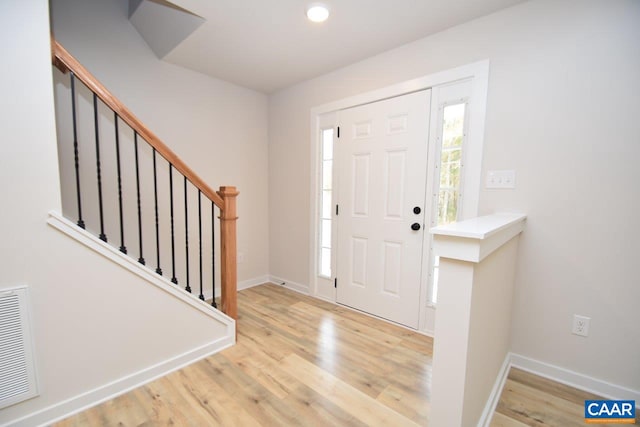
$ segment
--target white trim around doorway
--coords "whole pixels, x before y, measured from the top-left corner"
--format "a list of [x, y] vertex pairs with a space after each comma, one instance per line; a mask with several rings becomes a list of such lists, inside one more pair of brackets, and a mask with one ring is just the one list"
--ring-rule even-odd
[[[373, 102], [464, 80], [472, 80], [472, 94], [469, 101], [471, 119], [468, 130], [469, 134], [466, 156], [467, 160], [464, 179], [466, 183], [462, 209], [462, 219], [478, 216], [479, 199], [482, 180], [482, 163], [489, 70], [489, 60], [483, 60], [378, 89], [331, 102], [312, 108], [310, 114], [310, 167], [311, 171], [310, 190], [310, 215], [309, 290], [311, 295], [335, 303], [335, 293], [319, 292], [318, 285], [318, 204], [320, 129], [320, 117], [325, 114]], [[429, 335], [433, 334], [435, 307], [427, 303], [427, 291], [424, 279], [421, 294], [419, 331]], [[430, 235], [425, 233], [425, 244], [429, 245]]]

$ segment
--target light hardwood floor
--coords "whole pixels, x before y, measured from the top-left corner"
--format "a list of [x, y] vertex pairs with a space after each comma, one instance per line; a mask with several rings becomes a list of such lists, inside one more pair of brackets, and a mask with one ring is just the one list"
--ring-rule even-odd
[[264, 285], [238, 292], [239, 313], [237, 345], [61, 422], [57, 426], [128, 426], [175, 425], [198, 426], [268, 426], [291, 425], [310, 426], [369, 425], [404, 426], [426, 425], [428, 419], [432, 360], [432, 339], [362, 314], [272, 285]]
[[[427, 425], [430, 406], [432, 351], [432, 339], [386, 322], [269, 284], [241, 291], [238, 296], [239, 312], [237, 345], [100, 405], [60, 422], [56, 426], [152, 426], [167, 425], [190, 426], [404, 426]], [[583, 425], [582, 412], [578, 411], [583, 396], [520, 371], [512, 370], [493, 421], [493, 427], [532, 425], [561, 426]]]
[[[491, 427], [553, 426], [563, 427], [586, 426], [584, 419], [584, 400], [603, 399], [600, 396], [564, 385], [515, 368], [511, 368], [492, 421]], [[640, 425], [637, 417], [635, 425]], [[590, 426], [607, 424], [587, 424]]]

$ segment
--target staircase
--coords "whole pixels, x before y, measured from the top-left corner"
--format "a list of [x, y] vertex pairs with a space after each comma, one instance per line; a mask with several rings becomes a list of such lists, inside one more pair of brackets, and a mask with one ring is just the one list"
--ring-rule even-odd
[[236, 209], [237, 189], [231, 186], [222, 186], [216, 192], [191, 169], [112, 94], [57, 41], [52, 40], [52, 62], [62, 74], [56, 75], [56, 107], [63, 206], [63, 216], [74, 222], [76, 227], [85, 230], [137, 262], [140, 267], [170, 280], [175, 287], [217, 308], [216, 299], [219, 292], [221, 311], [237, 320]]

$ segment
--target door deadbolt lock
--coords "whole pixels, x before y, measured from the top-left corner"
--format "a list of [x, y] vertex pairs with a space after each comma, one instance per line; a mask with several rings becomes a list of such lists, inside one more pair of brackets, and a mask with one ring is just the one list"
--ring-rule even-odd
[[411, 225], [411, 229], [415, 231], [420, 230], [421, 226], [420, 224], [416, 222]]
[[417, 206], [413, 208], [413, 213], [417, 215], [421, 213], [421, 208]]

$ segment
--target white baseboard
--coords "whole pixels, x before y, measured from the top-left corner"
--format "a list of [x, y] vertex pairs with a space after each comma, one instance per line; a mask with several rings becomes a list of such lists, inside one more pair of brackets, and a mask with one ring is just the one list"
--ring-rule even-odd
[[245, 280], [241, 282], [238, 282], [237, 289], [240, 290], [248, 289], [249, 288], [270, 282], [270, 277], [269, 275], [265, 275], [263, 276], [258, 277], [251, 279]]
[[[268, 274], [254, 278], [238, 282], [237, 285], [237, 290], [239, 291], [270, 282]], [[210, 300], [213, 294], [212, 294], [211, 290], [204, 292], [204, 296], [206, 300]], [[218, 298], [221, 294], [221, 288], [216, 286], [216, 295]]]
[[640, 405], [640, 391], [627, 388], [604, 381], [579, 373], [520, 355], [511, 353], [511, 364], [512, 366], [566, 385], [590, 392], [608, 399], [616, 399], [635, 400], [636, 406]]
[[286, 288], [300, 293], [306, 295], [310, 295], [310, 290], [308, 285], [304, 285], [275, 276], [269, 276], [269, 282], [274, 283], [272, 284], [282, 285]]
[[327, 297], [321, 295], [315, 294], [309, 294], [309, 296], [332, 304], [337, 305], [335, 299], [331, 299]]
[[511, 352], [506, 355], [495, 382], [480, 419], [477, 425], [484, 427], [489, 427], [491, 423], [493, 415], [498, 404], [503, 388], [508, 376], [511, 365]]
[[235, 344], [235, 338], [226, 336], [218, 340], [193, 349], [169, 359], [86, 392], [18, 419], [2, 424], [2, 427], [45, 426], [61, 420], [130, 391], [136, 388], [220, 351]]

